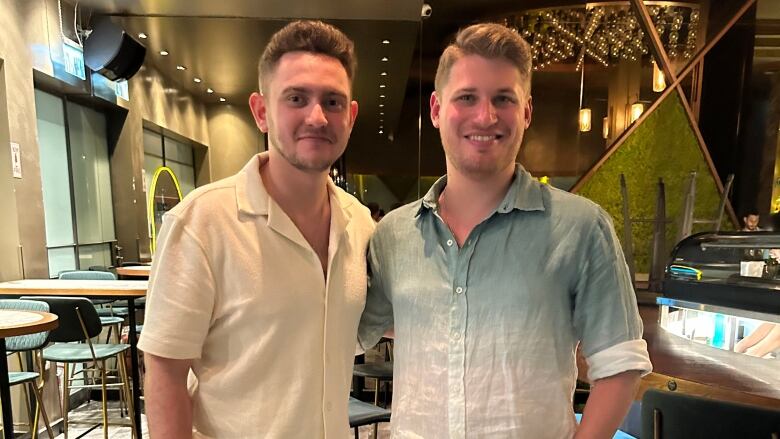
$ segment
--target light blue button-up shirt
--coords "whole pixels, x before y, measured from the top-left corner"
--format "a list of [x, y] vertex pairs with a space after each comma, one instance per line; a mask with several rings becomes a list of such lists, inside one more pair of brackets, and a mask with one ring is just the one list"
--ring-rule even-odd
[[589, 364], [589, 379], [595, 380], [630, 370], [650, 371], [651, 367], [642, 335], [642, 327], [626, 265], [609, 217], [600, 207], [585, 199], [542, 184], [518, 165], [513, 182], [503, 200], [487, 218], [475, 227], [461, 248], [438, 213], [438, 197], [446, 185], [446, 176], [436, 182], [423, 199], [389, 213], [379, 224], [369, 248], [370, 284], [366, 306], [360, 323], [359, 338], [363, 348], [371, 347], [390, 326], [395, 328], [394, 388], [392, 431], [396, 438], [563, 438], [572, 436], [576, 425], [571, 403], [576, 380], [575, 352], [578, 341]]

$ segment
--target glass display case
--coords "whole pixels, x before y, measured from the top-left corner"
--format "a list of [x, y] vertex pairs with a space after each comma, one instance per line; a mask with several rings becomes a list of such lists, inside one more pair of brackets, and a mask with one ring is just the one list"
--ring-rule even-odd
[[660, 306], [659, 324], [666, 331], [693, 341], [721, 349], [769, 359], [780, 360], [780, 278], [777, 272], [780, 249], [780, 233], [768, 232], [733, 232], [717, 233], [707, 232], [690, 236], [676, 245], [666, 269], [662, 296], [656, 300]]

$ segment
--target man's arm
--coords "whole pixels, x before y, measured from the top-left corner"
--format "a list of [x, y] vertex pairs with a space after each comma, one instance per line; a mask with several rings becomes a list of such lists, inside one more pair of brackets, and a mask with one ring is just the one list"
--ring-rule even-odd
[[145, 400], [148, 426], [151, 438], [192, 439], [192, 403], [187, 388], [187, 378], [193, 360], [179, 360], [165, 358], [146, 353], [144, 359], [146, 369], [145, 382]]
[[575, 435], [575, 439], [607, 439], [612, 437], [627, 413], [639, 385], [640, 371], [626, 371], [613, 376], [597, 380], [594, 383], [584, 410], [583, 417]]

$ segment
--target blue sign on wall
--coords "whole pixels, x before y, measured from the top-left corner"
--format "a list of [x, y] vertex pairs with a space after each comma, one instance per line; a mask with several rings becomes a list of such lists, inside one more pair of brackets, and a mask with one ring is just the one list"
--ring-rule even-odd
[[84, 61], [83, 48], [77, 43], [63, 36], [63, 50], [65, 71], [70, 74], [84, 80], [86, 79]]

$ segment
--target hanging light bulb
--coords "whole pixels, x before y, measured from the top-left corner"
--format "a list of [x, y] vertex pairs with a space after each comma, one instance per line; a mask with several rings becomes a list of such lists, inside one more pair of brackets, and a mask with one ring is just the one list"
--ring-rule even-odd
[[653, 69], [652, 88], [654, 92], [662, 92], [666, 88], [665, 77], [664, 73], [660, 69], [654, 60], [652, 64], [653, 65]]
[[579, 111], [579, 128], [580, 132], [589, 132], [591, 129], [591, 108], [581, 108]]

